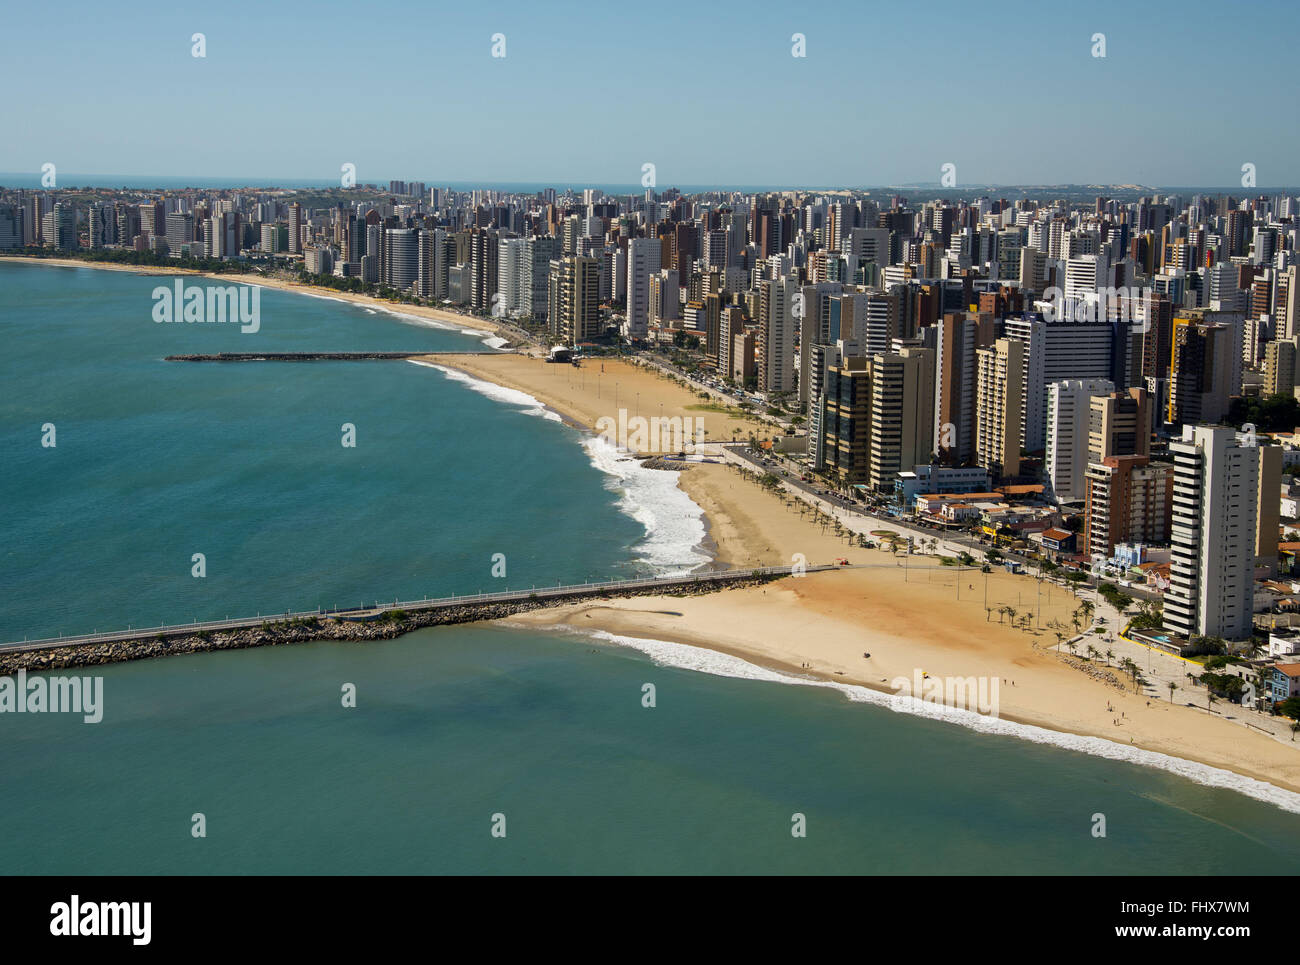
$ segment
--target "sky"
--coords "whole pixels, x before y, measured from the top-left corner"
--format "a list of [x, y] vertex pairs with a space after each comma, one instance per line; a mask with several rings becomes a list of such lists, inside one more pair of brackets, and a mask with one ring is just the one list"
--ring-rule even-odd
[[[1300, 185], [1300, 80], [1292, 50], [1300, 25], [1300, 3], [1143, 0], [1084, 2], [873, 2], [773, 3], [768, 0], [477, 2], [182, 2], [66, 0], [5, 6], [0, 172], [39, 172], [44, 163], [79, 174], [332, 179], [352, 163], [359, 182], [622, 184], [639, 193], [645, 164], [655, 164], [655, 185], [851, 187], [938, 182], [947, 163], [960, 184], [1132, 184], [1191, 187], [1240, 186], [1243, 164], [1254, 164], [1258, 187]], [[193, 34], [203, 33], [206, 57], [193, 57]], [[492, 57], [494, 34], [505, 37], [505, 57]], [[793, 56], [794, 34], [803, 34], [805, 57]], [[1093, 56], [1098, 33], [1105, 36], [1105, 57]]]

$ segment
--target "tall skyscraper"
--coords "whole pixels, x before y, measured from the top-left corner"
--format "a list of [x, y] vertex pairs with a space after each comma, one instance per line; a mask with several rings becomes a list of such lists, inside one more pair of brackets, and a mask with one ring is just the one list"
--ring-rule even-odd
[[1184, 425], [1219, 422], [1227, 414], [1230, 397], [1240, 389], [1239, 375], [1234, 388], [1233, 372], [1239, 373], [1241, 364], [1240, 341], [1228, 325], [1203, 323], [1198, 313], [1175, 317], [1170, 380], [1168, 421]]
[[1115, 331], [1108, 322], [1053, 323], [1030, 317], [1007, 319], [1005, 326], [1005, 336], [1025, 343], [1025, 419], [1021, 443], [1028, 452], [1044, 451], [1046, 442], [1045, 414], [1048, 386], [1058, 381], [1112, 379], [1112, 347]]
[[0, 205], [0, 250], [11, 250], [23, 247], [24, 243], [24, 212], [21, 206], [10, 204]]
[[1294, 338], [1284, 338], [1267, 343], [1265, 347], [1263, 391], [1265, 395], [1293, 395], [1296, 382], [1296, 364], [1297, 344]]
[[1115, 386], [1107, 379], [1076, 380], [1053, 381], [1048, 387], [1046, 414], [1046, 444], [1044, 470], [1047, 495], [1058, 503], [1083, 499], [1085, 495], [1085, 473], [1088, 462], [1090, 404], [1091, 398], [1112, 392]]
[[294, 202], [289, 205], [289, 244], [288, 251], [292, 254], [300, 254], [302, 250], [302, 209], [300, 204]]
[[974, 457], [976, 391], [977, 387], [976, 351], [993, 343], [995, 333], [993, 316], [984, 314], [948, 313], [937, 321], [935, 389], [936, 393], [934, 449], [940, 461], [951, 466], [967, 463]]
[[775, 393], [792, 391], [795, 387], [795, 369], [794, 360], [797, 337], [796, 305], [803, 302], [796, 279], [792, 275], [776, 280], [763, 282], [760, 289], [760, 314], [758, 340], [759, 361], [758, 386], [760, 392]]
[[1200, 425], [1184, 425], [1182, 439], [1169, 445], [1174, 457], [1171, 584], [1165, 596], [1164, 624], [1183, 636], [1218, 636], [1232, 641], [1250, 637], [1253, 611], [1253, 579], [1256, 551], [1259, 456], [1255, 448], [1240, 444], [1235, 429]]
[[650, 289], [650, 276], [661, 269], [661, 242], [657, 239], [633, 238], [628, 241], [627, 266], [626, 319], [623, 332], [627, 338], [644, 339], [648, 333]]
[[419, 271], [419, 241], [416, 229], [404, 228], [391, 228], [384, 231], [384, 247], [385, 285], [401, 292], [412, 290], [418, 281]]
[[568, 345], [573, 345], [593, 339], [600, 334], [598, 259], [578, 256], [566, 256], [550, 263], [549, 288], [548, 326], [553, 337]]
[[1024, 412], [1024, 361], [1025, 345], [1016, 339], [1000, 338], [991, 347], [977, 349], [977, 380], [975, 457], [977, 465], [987, 469], [994, 478], [1011, 478], [1019, 475], [1022, 427]]
[[930, 461], [933, 439], [934, 359], [932, 350], [909, 346], [898, 353], [881, 353], [871, 356], [868, 363], [870, 386], [870, 414], [867, 465], [867, 484], [878, 491], [893, 491], [896, 473]]

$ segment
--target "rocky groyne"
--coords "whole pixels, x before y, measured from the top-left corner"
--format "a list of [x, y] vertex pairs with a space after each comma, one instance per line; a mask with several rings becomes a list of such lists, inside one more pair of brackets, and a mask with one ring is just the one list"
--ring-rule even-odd
[[366, 621], [328, 616], [299, 618], [230, 630], [177, 631], [148, 638], [113, 640], [0, 654], [0, 675], [11, 675], [22, 668], [28, 671], [48, 671], [192, 653], [331, 640], [366, 642], [391, 639], [421, 628], [494, 620], [586, 599], [597, 600], [651, 595], [690, 596], [716, 592], [723, 589], [757, 585], [781, 577], [780, 573], [721, 581], [709, 580], [672, 585], [600, 590], [545, 597], [503, 601], [465, 602], [423, 610], [387, 610]]

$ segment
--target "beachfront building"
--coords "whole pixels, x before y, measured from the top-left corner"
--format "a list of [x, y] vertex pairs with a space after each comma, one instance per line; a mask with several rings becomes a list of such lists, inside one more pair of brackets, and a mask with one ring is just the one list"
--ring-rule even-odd
[[599, 266], [597, 258], [567, 256], [550, 262], [548, 324], [552, 337], [570, 346], [597, 338], [602, 333], [599, 306]]
[[1224, 426], [1185, 426], [1182, 439], [1169, 445], [1175, 459], [1171, 538], [1172, 545], [1171, 584], [1164, 603], [1164, 625], [1182, 636], [1218, 636], [1232, 641], [1249, 638], [1252, 626], [1254, 565], [1255, 561], [1259, 462], [1256, 448], [1240, 444], [1235, 430]]
[[1167, 463], [1151, 463], [1147, 455], [1128, 454], [1108, 457], [1088, 465], [1086, 475], [1083, 551], [1093, 559], [1110, 559], [1117, 545], [1126, 543], [1163, 544], [1169, 541], [1173, 502], [1173, 466]]
[[868, 474], [868, 444], [870, 433], [870, 375], [865, 357], [854, 357], [828, 368], [823, 396], [820, 422], [823, 439], [821, 443], [825, 471], [843, 487], [865, 482]]
[[915, 498], [921, 494], [942, 494], [987, 492], [992, 485], [987, 470], [980, 467], [947, 467], [935, 465], [916, 465], [911, 470], [899, 472], [896, 476], [894, 485], [895, 501], [905, 512], [915, 512]]
[[878, 491], [891, 491], [896, 475], [906, 467], [919, 464], [929, 459], [931, 453], [934, 391], [934, 355], [929, 349], [909, 347], [898, 353], [879, 353], [871, 356], [868, 365], [870, 392], [870, 422], [867, 459], [868, 466], [867, 485]]
[[395, 228], [384, 231], [384, 263], [386, 270], [385, 285], [399, 291], [413, 290], [418, 280], [419, 268], [419, 245], [416, 229]]

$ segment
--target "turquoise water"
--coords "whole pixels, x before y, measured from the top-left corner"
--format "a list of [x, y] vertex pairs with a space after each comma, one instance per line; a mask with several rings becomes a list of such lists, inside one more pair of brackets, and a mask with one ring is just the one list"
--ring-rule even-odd
[[[242, 335], [236, 325], [160, 324], [152, 320], [152, 288], [172, 280], [99, 270], [0, 264], [0, 327], [5, 343], [0, 413], [0, 496], [6, 511], [5, 540], [0, 552], [0, 640], [304, 609], [637, 574], [635, 547], [646, 531], [614, 507], [618, 497], [585, 457], [573, 430], [452, 384], [441, 372], [403, 361], [226, 364], [163, 362], [167, 354], [266, 351], [483, 351], [479, 338], [414, 324], [334, 301], [263, 289], [260, 332]], [[57, 447], [41, 448], [41, 426], [54, 423]], [[506, 578], [492, 577], [492, 556], [506, 554]], [[344, 423], [356, 426], [356, 448], [342, 446]], [[205, 555], [206, 577], [192, 576], [196, 552]]]
[[[1297, 817], [1229, 792], [1204, 788], [1170, 775], [850, 704], [840, 695], [655, 666], [640, 653], [552, 635], [476, 627], [426, 630], [383, 644], [329, 643], [180, 657], [104, 668], [105, 721], [93, 726], [63, 715], [9, 715], [0, 754], [6, 834], [0, 840], [0, 867], [11, 872], [103, 873], [748, 872], [1276, 874], [1293, 872], [1300, 857]], [[1107, 838], [1089, 834], [1096, 811], [1107, 814]], [[342, 707], [342, 684], [356, 684], [357, 707]], [[644, 682], [656, 685], [656, 707], [640, 705]], [[807, 838], [789, 833], [795, 812], [806, 817]], [[207, 838], [189, 833], [195, 812], [206, 818]], [[491, 837], [493, 814], [505, 815], [505, 838]]]
[[[10, 873], [751, 872], [1287, 874], [1300, 862], [1300, 815], [1167, 773], [851, 703], [838, 693], [663, 667], [638, 651], [568, 635], [457, 626], [378, 643], [328, 643], [180, 657], [104, 667], [104, 722], [90, 726], [74, 715], [0, 714], [0, 867]], [[6, 340], [0, 408], [0, 499], [5, 510], [0, 565], [0, 638], [306, 606], [491, 587], [490, 554], [507, 553], [509, 585], [645, 571], [645, 532], [570, 429], [410, 363], [195, 365], [160, 362], [169, 352], [396, 349], [479, 350], [477, 339], [318, 299], [264, 291], [261, 333], [152, 323], [149, 278], [100, 271], [0, 264], [0, 328]], [[356, 450], [339, 446], [340, 423], [358, 426]], [[57, 449], [39, 447], [42, 423], [58, 425]], [[207, 579], [191, 577], [191, 552], [207, 553]], [[206, 817], [207, 838], [190, 837], [193, 813]], [[340, 705], [343, 684], [356, 684], [357, 708]], [[805, 815], [807, 838], [790, 835], [792, 814]], [[1091, 836], [1093, 814], [1106, 815], [1107, 838]], [[644, 682], [656, 684], [656, 707], [641, 706]], [[491, 837], [492, 815], [505, 815], [506, 837]]]

